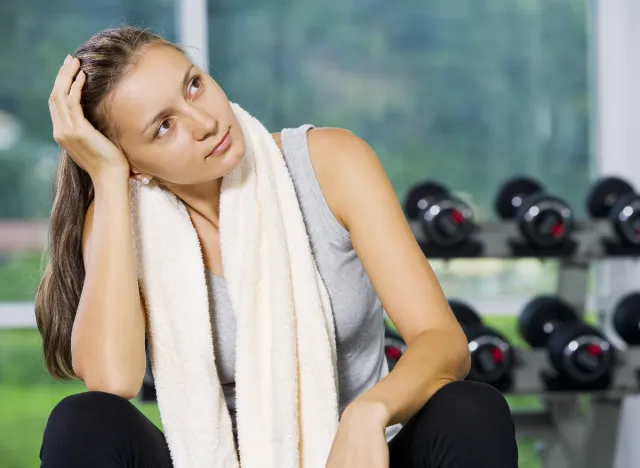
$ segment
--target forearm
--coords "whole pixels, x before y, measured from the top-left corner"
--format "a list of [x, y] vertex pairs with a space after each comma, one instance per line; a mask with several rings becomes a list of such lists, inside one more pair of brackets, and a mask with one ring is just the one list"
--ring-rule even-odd
[[387, 376], [353, 402], [354, 406], [367, 407], [366, 411], [375, 413], [384, 426], [405, 422], [418, 412], [439, 389], [448, 383], [466, 378], [470, 364], [467, 341], [463, 331], [454, 329], [450, 330], [433, 329], [423, 332], [413, 340], [393, 369]]
[[144, 349], [145, 321], [141, 311], [131, 233], [128, 180], [115, 178], [106, 181], [104, 186], [97, 183], [91, 240], [89, 245], [88, 266], [72, 337], [72, 347], [74, 364], [88, 388], [108, 390], [132, 394], [141, 383], [146, 363]]

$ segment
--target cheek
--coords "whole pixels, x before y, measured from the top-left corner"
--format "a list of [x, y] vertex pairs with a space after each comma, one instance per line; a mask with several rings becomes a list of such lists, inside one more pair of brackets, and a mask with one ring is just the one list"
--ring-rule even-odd
[[210, 77], [205, 83], [205, 89], [209, 91], [211, 95], [215, 97], [217, 100], [228, 100], [228, 99], [223, 89], [219, 86], [217, 82]]
[[159, 169], [172, 172], [177, 171], [183, 172], [194, 167], [198, 159], [198, 155], [195, 148], [193, 139], [190, 133], [184, 129], [178, 131], [170, 143], [164, 146], [159, 150], [158, 159], [161, 166]]
[[213, 110], [220, 119], [229, 122], [233, 117], [233, 112], [231, 108], [230, 101], [225, 93], [213, 80], [205, 90], [204, 95], [207, 107]]
[[181, 179], [194, 171], [196, 156], [190, 138], [187, 138], [186, 131], [181, 134], [176, 134], [173, 139], [165, 144], [153, 144], [144, 150], [144, 154], [139, 154], [140, 165], [137, 167], [144, 172], [148, 172], [170, 182], [176, 182], [176, 178]]

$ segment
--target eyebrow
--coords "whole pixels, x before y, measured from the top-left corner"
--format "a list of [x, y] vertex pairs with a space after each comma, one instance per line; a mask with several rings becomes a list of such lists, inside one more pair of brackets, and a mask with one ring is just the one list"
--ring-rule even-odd
[[[159, 112], [146, 124], [141, 133], [143, 136], [147, 131], [157, 120], [158, 120], [168, 113], [169, 109], [164, 109]], [[181, 90], [184, 90], [188, 83], [191, 71], [194, 67], [194, 64], [191, 64], [187, 70], [183, 78], [181, 85]]]

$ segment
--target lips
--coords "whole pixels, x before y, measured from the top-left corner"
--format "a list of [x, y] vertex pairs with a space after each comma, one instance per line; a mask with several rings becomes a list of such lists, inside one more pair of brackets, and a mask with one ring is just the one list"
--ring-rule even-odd
[[216, 154], [223, 146], [228, 146], [228, 140], [230, 136], [230, 129], [227, 130], [227, 131], [221, 139], [206, 157], [212, 156]]

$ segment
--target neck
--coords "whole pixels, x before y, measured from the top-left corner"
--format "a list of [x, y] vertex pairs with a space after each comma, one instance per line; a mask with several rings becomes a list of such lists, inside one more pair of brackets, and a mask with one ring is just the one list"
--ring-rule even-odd
[[222, 177], [209, 182], [186, 186], [184, 185], [168, 187], [172, 192], [185, 203], [187, 209], [192, 217], [196, 215], [210, 223], [215, 227], [219, 229], [220, 209], [220, 197]]

